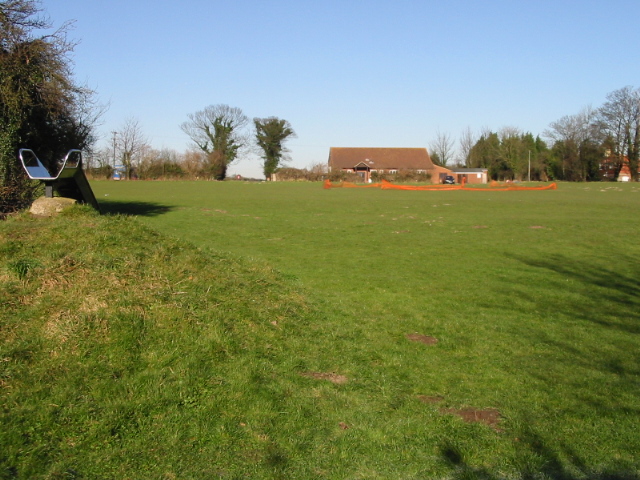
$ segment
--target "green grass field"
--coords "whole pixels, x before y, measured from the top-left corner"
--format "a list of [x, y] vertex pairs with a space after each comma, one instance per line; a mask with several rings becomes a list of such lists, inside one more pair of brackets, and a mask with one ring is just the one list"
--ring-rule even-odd
[[[320, 184], [216, 182], [93, 182], [93, 189], [108, 216], [96, 217], [81, 210], [55, 220], [18, 218], [0, 225], [0, 276], [5, 312], [0, 367], [2, 418], [0, 437], [0, 478], [466, 478], [640, 479], [640, 434], [636, 433], [640, 410], [639, 220], [640, 188], [632, 184], [561, 184], [557, 191], [487, 192], [431, 192], [366, 189], [323, 190]], [[138, 215], [136, 220], [111, 215], [119, 213]]]

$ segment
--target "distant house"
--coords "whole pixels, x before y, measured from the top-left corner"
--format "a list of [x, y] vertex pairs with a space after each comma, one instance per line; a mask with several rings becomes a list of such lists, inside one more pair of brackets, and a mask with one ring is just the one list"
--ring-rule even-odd
[[454, 176], [456, 183], [462, 183], [464, 178], [466, 184], [486, 184], [488, 181], [488, 169], [484, 168], [452, 168], [452, 175]]
[[[616, 157], [610, 156], [605, 158], [599, 166], [600, 175], [603, 180], [612, 180], [614, 179], [619, 160]], [[624, 156], [622, 163], [622, 166], [618, 174], [617, 181], [622, 182], [628, 182], [632, 180], [630, 166], [628, 157]], [[637, 172], [640, 174], [640, 164]]]
[[408, 170], [420, 173], [429, 174], [433, 183], [443, 183], [445, 177], [452, 174], [451, 170], [434, 164], [429, 155], [426, 148], [363, 148], [331, 147], [328, 162], [329, 172], [343, 171], [357, 174], [366, 182], [371, 181], [371, 174], [375, 172], [379, 174], [394, 174], [402, 170]]

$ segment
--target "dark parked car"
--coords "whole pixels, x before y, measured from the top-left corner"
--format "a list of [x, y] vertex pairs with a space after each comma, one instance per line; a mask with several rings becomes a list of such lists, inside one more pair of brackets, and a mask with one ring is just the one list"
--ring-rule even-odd
[[443, 183], [446, 184], [455, 184], [455, 180], [453, 176], [446, 176]]

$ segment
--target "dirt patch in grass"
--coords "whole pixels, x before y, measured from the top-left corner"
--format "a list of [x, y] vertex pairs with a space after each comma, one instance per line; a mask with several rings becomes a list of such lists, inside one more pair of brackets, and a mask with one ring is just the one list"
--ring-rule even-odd
[[458, 416], [468, 423], [482, 423], [494, 429], [495, 431], [502, 432], [503, 430], [499, 428], [500, 414], [498, 410], [493, 408], [481, 409], [471, 407], [459, 408], [461, 409], [451, 408], [443, 408], [439, 411], [444, 414], [450, 414]]
[[528, 228], [535, 229], [543, 229], [547, 227], [536, 225], [532, 226], [531, 226]]
[[434, 345], [438, 343], [438, 339], [434, 337], [421, 334], [417, 333], [411, 333], [413, 334], [408, 334], [407, 333], [406, 338], [411, 341], [418, 342], [428, 345]]
[[434, 396], [422, 395], [418, 395], [418, 398], [421, 402], [429, 404], [434, 404], [442, 402], [445, 398], [442, 396]]
[[331, 382], [335, 384], [344, 384], [348, 382], [348, 378], [346, 376], [338, 374], [331, 372], [332, 373], [316, 372], [307, 372], [299, 374], [304, 377], [322, 380], [326, 380]]
[[[483, 423], [498, 432], [504, 431], [499, 427], [500, 419], [501, 419], [499, 411], [494, 408], [481, 409], [470, 407], [466, 407], [464, 408], [440, 408], [439, 412], [443, 414], [448, 414], [457, 416], [467, 423]], [[439, 395], [418, 395], [417, 398], [422, 402], [426, 404], [437, 404], [444, 401], [444, 397]]]

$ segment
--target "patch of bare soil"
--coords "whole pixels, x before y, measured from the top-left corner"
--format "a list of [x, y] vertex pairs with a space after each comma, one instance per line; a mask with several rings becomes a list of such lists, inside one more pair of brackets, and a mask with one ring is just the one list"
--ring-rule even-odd
[[344, 384], [348, 382], [348, 377], [334, 373], [312, 372], [308, 372], [299, 374], [304, 377], [317, 379], [322, 380], [327, 380], [335, 384]]
[[476, 226], [472, 226], [472, 228], [477, 229], [485, 229], [489, 227], [485, 225], [474, 225]]
[[418, 395], [418, 398], [421, 402], [429, 404], [434, 404], [442, 402], [445, 398], [442, 396], [434, 396], [422, 395]]
[[439, 411], [444, 414], [450, 414], [458, 416], [468, 423], [482, 423], [492, 428], [499, 433], [503, 431], [498, 427], [500, 420], [500, 414], [498, 410], [493, 408], [479, 409], [469, 407], [457, 409], [455, 408], [443, 408]]
[[528, 228], [535, 229], [542, 229], [546, 228], [544, 226], [534, 225], [535, 226], [531, 226]]
[[411, 341], [418, 342], [428, 345], [434, 345], [438, 343], [438, 339], [434, 337], [416, 333], [412, 333], [414, 334], [408, 334], [407, 333], [406, 338]]

